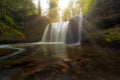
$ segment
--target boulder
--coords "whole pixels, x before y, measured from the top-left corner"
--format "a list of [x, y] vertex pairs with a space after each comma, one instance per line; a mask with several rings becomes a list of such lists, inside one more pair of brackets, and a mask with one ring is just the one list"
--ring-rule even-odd
[[77, 16], [73, 18], [72, 18], [69, 23], [68, 25], [68, 29], [66, 39], [66, 43], [69, 44], [74, 44], [79, 43], [81, 39], [81, 34], [80, 36], [81, 32], [82, 27], [81, 29], [82, 24], [81, 20], [82, 22], [82, 17], [78, 16]]
[[[97, 44], [104, 45], [105, 47], [106, 43], [109, 44], [113, 41], [109, 42], [107, 42], [104, 36], [106, 36], [106, 34], [103, 34], [103, 31], [106, 32], [105, 30], [107, 30], [107, 33], [111, 33], [113, 32], [108, 32], [107, 28], [108, 29], [113, 28], [117, 25], [120, 24], [120, 9], [119, 4], [120, 6], [120, 0], [96, 0], [96, 1], [91, 7], [88, 12], [84, 15], [83, 26], [82, 42], [83, 43], [88, 43]], [[113, 31], [111, 30], [110, 30], [108, 31]], [[119, 34], [118, 32], [117, 36]], [[112, 44], [114, 44], [113, 42]]]

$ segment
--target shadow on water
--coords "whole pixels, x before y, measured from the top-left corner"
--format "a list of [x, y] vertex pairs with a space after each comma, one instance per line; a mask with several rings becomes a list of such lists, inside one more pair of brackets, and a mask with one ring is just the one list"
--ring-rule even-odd
[[110, 49], [107, 49], [98, 47], [94, 47], [86, 45], [78, 46], [67, 46], [63, 44], [26, 44], [26, 46], [23, 46], [23, 44], [18, 44], [14, 45], [11, 45], [15, 47], [21, 48], [21, 47], [26, 49], [26, 51], [22, 53], [0, 61], [0, 80], [118, 80], [120, 79], [119, 74], [120, 76], [120, 60], [119, 58], [120, 54], [112, 52]]

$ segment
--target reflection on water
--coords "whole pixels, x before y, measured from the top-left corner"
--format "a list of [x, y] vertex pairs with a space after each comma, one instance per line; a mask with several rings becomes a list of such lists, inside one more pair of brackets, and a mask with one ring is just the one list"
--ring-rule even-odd
[[[42, 50], [43, 50], [45, 55], [48, 56], [59, 57], [63, 59], [68, 59], [68, 55], [66, 51], [66, 46], [64, 44], [60, 45], [60, 43], [58, 47], [58, 45], [44, 45], [42, 46]], [[54, 53], [55, 53], [55, 54], [54, 55]]]
[[118, 80], [120, 79], [119, 74], [120, 76], [120, 60], [119, 58], [120, 54], [110, 51], [110, 49], [100, 48], [99, 47], [85, 46], [86, 45], [79, 47], [81, 46], [67, 46], [63, 44], [40, 44], [34, 43], [36, 44], [28, 44], [24, 46], [23, 44], [19, 44], [13, 45], [11, 46], [21, 47], [26, 49], [26, 51], [22, 53], [11, 57], [7, 59], [1, 60], [0, 61], [0, 80]]

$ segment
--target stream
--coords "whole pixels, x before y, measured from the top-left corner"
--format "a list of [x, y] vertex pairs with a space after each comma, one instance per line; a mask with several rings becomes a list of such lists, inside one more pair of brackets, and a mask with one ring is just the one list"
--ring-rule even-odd
[[25, 50], [26, 49], [13, 47], [9, 45], [2, 45], [1, 44], [0, 49], [11, 49], [15, 50], [13, 49], [17, 50], [17, 51], [10, 54], [5, 55], [0, 57], [0, 60], [6, 59], [16, 55], [21, 53], [25, 51]]
[[0, 47], [1, 48], [7, 48], [16, 49], [19, 51], [0, 57], [0, 80], [47, 80], [45, 79], [50, 80], [119, 80], [120, 78], [120, 57], [119, 59], [120, 54], [115, 52], [108, 48], [103, 48], [96, 46], [85, 45], [77, 46], [68, 46], [64, 44], [60, 43], [50, 44], [45, 44], [37, 42], [38, 43], [26, 43], [12, 44], [1, 46]]

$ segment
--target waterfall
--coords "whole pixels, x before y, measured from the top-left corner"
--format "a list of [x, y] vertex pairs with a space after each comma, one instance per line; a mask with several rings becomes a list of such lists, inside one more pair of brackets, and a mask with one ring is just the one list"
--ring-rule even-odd
[[48, 24], [45, 30], [42, 38], [42, 42], [60, 42], [64, 43], [65, 41], [67, 31], [68, 27], [68, 22], [61, 22], [57, 23], [54, 23]]
[[42, 39], [42, 42], [46, 42], [47, 44], [47, 42], [52, 43], [60, 43], [75, 44], [80, 44], [81, 40], [82, 25], [82, 16], [77, 17], [79, 16], [75, 17], [68, 22], [60, 22], [48, 24], [46, 28], [45, 29]]

